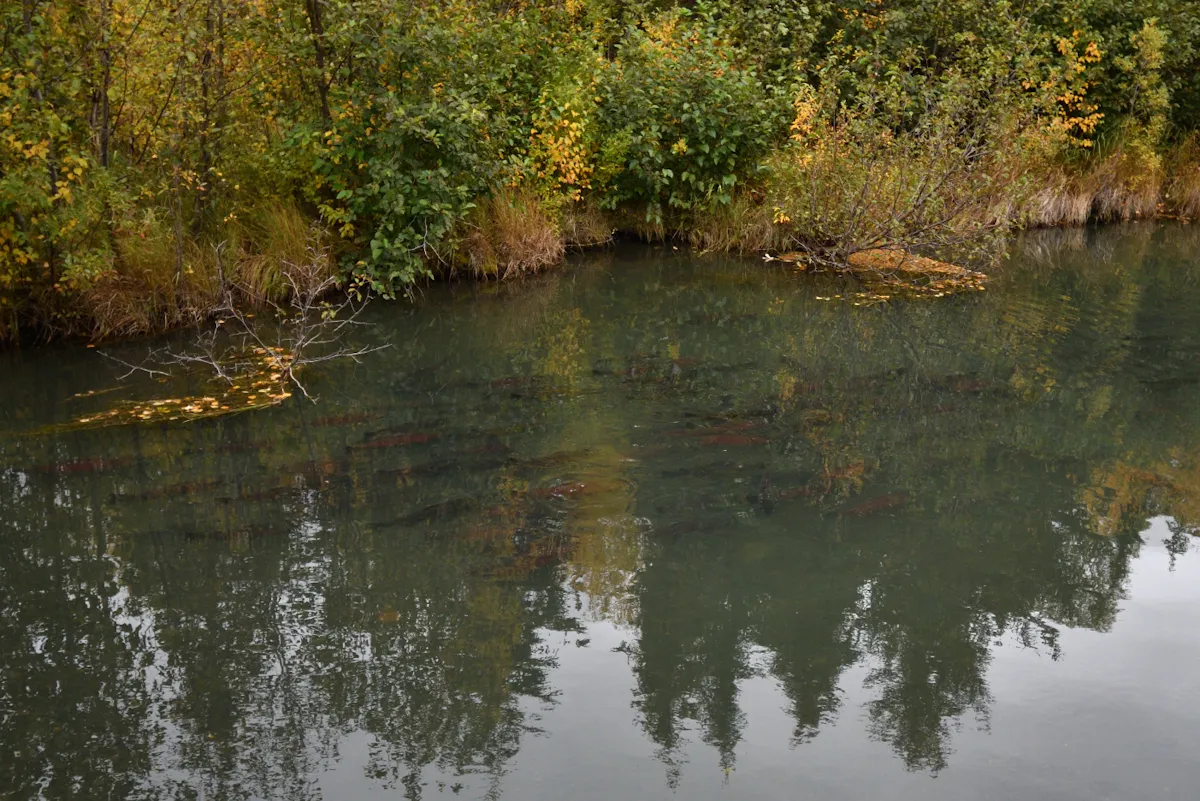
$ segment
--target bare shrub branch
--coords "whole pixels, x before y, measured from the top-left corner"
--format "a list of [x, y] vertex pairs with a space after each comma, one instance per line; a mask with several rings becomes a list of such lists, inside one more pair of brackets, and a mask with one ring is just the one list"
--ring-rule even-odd
[[[285, 301], [277, 301], [247, 284], [226, 284], [223, 270], [220, 300], [210, 311], [211, 325], [184, 348], [161, 347], [149, 350], [142, 361], [135, 363], [101, 351], [103, 357], [127, 369], [118, 379], [124, 380], [138, 373], [154, 377], [170, 377], [175, 369], [209, 371], [213, 378], [233, 387], [242, 376], [264, 370], [282, 385], [290, 385], [311, 401], [317, 401], [299, 375], [307, 366], [346, 359], [358, 362], [362, 357], [390, 346], [351, 346], [344, 343], [352, 327], [366, 325], [359, 317], [369, 301], [363, 288], [353, 285], [345, 287], [333, 271], [329, 248], [314, 231], [309, 240], [304, 261], [284, 261], [281, 270]], [[266, 310], [268, 320], [260, 321], [247, 305]], [[218, 244], [216, 253], [219, 265], [223, 246]]]

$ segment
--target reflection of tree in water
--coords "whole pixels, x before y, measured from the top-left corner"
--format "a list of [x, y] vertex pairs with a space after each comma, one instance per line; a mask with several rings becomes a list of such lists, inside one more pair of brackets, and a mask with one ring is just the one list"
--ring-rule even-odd
[[[1145, 393], [1121, 377], [1137, 354], [1130, 342], [1145, 342], [1138, 294], [1130, 295], [1127, 276], [1115, 275], [1071, 292], [1084, 309], [1059, 309], [1066, 297], [1052, 280], [1005, 299], [994, 319], [984, 314], [962, 319], [961, 346], [953, 352], [927, 342], [895, 340], [903, 366], [865, 375], [861, 367], [887, 351], [878, 335], [846, 329], [834, 344], [797, 335], [779, 338], [787, 358], [769, 431], [784, 433], [786, 458], [769, 466], [776, 474], [797, 475], [759, 519], [768, 527], [786, 513], [790, 539], [739, 526], [714, 503], [686, 544], [664, 536], [639, 581], [640, 637], [632, 652], [646, 733], [668, 753], [676, 751], [684, 718], [695, 721], [729, 761], [731, 722], [740, 720], [735, 689], [703, 708], [704, 688], [749, 672], [743, 655], [755, 644], [772, 653], [771, 669], [793, 704], [798, 740], [810, 739], [839, 710], [837, 683], [844, 667], [862, 660], [868, 667], [870, 733], [890, 743], [909, 768], [935, 772], [948, 766], [953, 730], [969, 715], [986, 727], [991, 699], [985, 679], [993, 648], [1004, 638], [1059, 656], [1058, 627], [1081, 626], [1106, 631], [1112, 626], [1148, 515], [1174, 514], [1190, 520], [1200, 485], [1190, 479], [1192, 461], [1178, 456], [1175, 443], [1195, 441], [1198, 421], [1192, 418], [1164, 427], [1137, 412]], [[902, 515], [873, 519], [869, 499], [832, 525], [781, 499], [833, 497], [815, 504], [830, 514], [851, 495], [912, 498]], [[1117, 453], [1138, 455], [1120, 483], [1106, 480], [1096, 492], [1079, 479]], [[967, 357], [975, 344], [1000, 348], [974, 369]], [[1167, 543], [1173, 554], [1186, 550], [1188, 536], [1176, 532]], [[771, 401], [750, 397], [740, 408], [771, 408]], [[1080, 485], [1104, 502], [1080, 504]], [[802, 329], [831, 336], [830, 326], [807, 323]], [[742, 569], [746, 575], [722, 582], [720, 572]], [[695, 630], [677, 622], [695, 613]], [[686, 480], [704, 481], [700, 465]], [[710, 669], [732, 655], [735, 666]], [[755, 608], [752, 622], [738, 612]]]
[[432, 764], [451, 774], [478, 772], [499, 776], [530, 726], [517, 704], [521, 696], [551, 701], [546, 672], [555, 664], [536, 634], [541, 627], [555, 627], [562, 614], [561, 590], [553, 583], [531, 577], [524, 582], [494, 582], [471, 574], [471, 557], [453, 544], [423, 542], [387, 550], [368, 550], [351, 540], [335, 555], [326, 594], [325, 632], [311, 642], [314, 659], [327, 663], [316, 683], [339, 726], [360, 726], [375, 737], [368, 771], [379, 780], [402, 782], [411, 796], [418, 796], [422, 768]]
[[[0, 774], [0, 798], [77, 797], [137, 798], [163, 733], [149, 715], [155, 695], [141, 673], [146, 641], [107, 554], [109, 545], [98, 515], [91, 515], [96, 498], [65, 492], [51, 494], [44, 483], [19, 479], [12, 470], [0, 476], [0, 585], [0, 741], [5, 751]], [[76, 506], [81, 518], [72, 521], [62, 507]]]
[[[306, 799], [352, 733], [369, 737], [368, 776], [417, 798], [432, 775], [474, 777], [493, 792], [536, 723], [527, 706], [553, 703], [555, 655], [542, 640], [546, 631], [578, 631], [590, 616], [625, 628], [639, 722], [678, 782], [691, 726], [731, 770], [746, 726], [738, 689], [756, 675], [776, 679], [794, 720], [793, 742], [804, 744], [847, 710], [838, 685], [852, 665], [866, 670], [868, 733], [889, 743], [910, 769], [936, 772], [950, 765], [954, 728], [989, 719], [988, 669], [998, 641], [1011, 641], [1058, 656], [1060, 627], [1111, 628], [1149, 515], [1173, 516], [1169, 553], [1183, 554], [1200, 520], [1200, 422], [1182, 399], [1200, 368], [1162, 353], [1162, 293], [1187, 294], [1148, 260], [1135, 293], [1127, 275], [1057, 268], [968, 305], [917, 305], [858, 313], [782, 295], [773, 278], [737, 270], [720, 286], [683, 277], [626, 300], [584, 290], [596, 274], [540, 285], [513, 305], [483, 297], [465, 314], [437, 316], [379, 377], [355, 383], [352, 408], [317, 418], [306, 408], [177, 428], [79, 432], [2, 442], [0, 574], [0, 742], [17, 746], [0, 795], [66, 797], [85, 784], [94, 796]], [[1112, 258], [1133, 272], [1147, 243], [1134, 241]], [[50, 385], [23, 389], [29, 409], [63, 392]], [[452, 355], [481, 366], [477, 376], [438, 367]]]
[[647, 734], [668, 754], [679, 750], [684, 742], [680, 729], [682, 718], [699, 721], [703, 740], [719, 752], [722, 768], [733, 768], [735, 749], [746, 723], [737, 705], [738, 683], [753, 674], [748, 658], [749, 643], [744, 635], [749, 613], [741, 592], [731, 586], [729, 570], [718, 560], [705, 560], [694, 565], [702, 572], [686, 573], [651, 568], [642, 575], [637, 624], [639, 640], [634, 657], [639, 690], [638, 707]]
[[309, 753], [310, 735], [319, 716], [301, 678], [303, 666], [296, 663], [294, 638], [297, 612], [302, 607], [299, 553], [303, 540], [259, 539], [241, 543], [219, 540], [192, 540], [162, 531], [124, 540], [122, 550], [123, 577], [136, 600], [152, 620], [155, 692], [162, 701], [156, 717], [173, 733], [162, 767], [187, 775], [183, 792], [218, 798], [275, 797], [310, 798], [314, 794], [307, 777], [316, 765]]
[[1134, 536], [1108, 540], [1060, 535], [1044, 530], [1036, 537], [1013, 536], [1022, 522], [1018, 515], [987, 528], [987, 519], [975, 519], [971, 539], [958, 542], [932, 518], [914, 514], [902, 518], [845, 525], [840, 533], [820, 528], [817, 521], [792, 518], [790, 538], [733, 531], [696, 533], [689, 542], [662, 542], [639, 579], [637, 641], [629, 647], [638, 681], [637, 703], [647, 735], [667, 753], [679, 751], [686, 719], [697, 722], [704, 740], [720, 750], [723, 764], [731, 765], [742, 727], [737, 685], [755, 671], [750, 654], [757, 646], [769, 652], [768, 668], [790, 701], [798, 743], [811, 739], [840, 712], [839, 677], [848, 666], [862, 661], [869, 669], [866, 684], [873, 695], [867, 706], [870, 734], [890, 743], [910, 768], [935, 772], [947, 766], [953, 730], [966, 715], [986, 726], [991, 699], [985, 679], [993, 648], [1004, 637], [1057, 657], [1060, 625], [1109, 628], [1139, 541]]
[[986, 647], [976, 654], [932, 652], [915, 645], [904, 648], [900, 654], [882, 654], [882, 665], [872, 670], [866, 681], [866, 686], [879, 688], [878, 697], [869, 703], [870, 730], [873, 736], [891, 744], [910, 769], [926, 770], [935, 773], [947, 766], [952, 721], [956, 721], [968, 711], [985, 718], [989, 699], [982, 671], [986, 667], [988, 653]]
[[[479, 547], [444, 534], [356, 527], [322, 529], [332, 510], [295, 503], [276, 506], [278, 535], [214, 521], [204, 530], [194, 508], [139, 509], [140, 530], [106, 539], [87, 499], [65, 495], [60, 480], [33, 475], [5, 487], [25, 485], [4, 528], [2, 655], [0, 660], [7, 710], [0, 729], [5, 743], [22, 743], [0, 790], [25, 798], [39, 785], [47, 798], [81, 792], [112, 797], [305, 798], [319, 795], [311, 780], [323, 762], [335, 759], [340, 736], [360, 729], [375, 738], [367, 769], [374, 778], [421, 795], [421, 770], [432, 764], [451, 774], [501, 774], [531, 725], [517, 705], [520, 697], [552, 700], [545, 673], [555, 663], [536, 633], [543, 628], [575, 628], [564, 616], [564, 592], [548, 571], [489, 580], [482, 570], [492, 563]], [[91, 476], [92, 496], [105, 497], [111, 485], [105, 477]], [[396, 548], [380, 548], [373, 539], [414, 537]], [[83, 538], [46, 534], [82, 530]]]

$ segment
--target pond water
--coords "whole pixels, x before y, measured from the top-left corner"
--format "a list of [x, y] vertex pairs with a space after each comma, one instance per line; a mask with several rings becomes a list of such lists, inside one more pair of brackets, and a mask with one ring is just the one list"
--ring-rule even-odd
[[835, 298], [853, 286], [755, 263], [637, 247], [577, 257], [565, 270], [521, 284], [432, 286], [417, 304], [376, 304], [357, 339], [391, 346], [361, 360], [312, 366], [305, 379], [318, 400], [195, 422], [74, 429], [60, 426], [121, 399], [159, 397], [188, 389], [152, 381], [117, 384], [113, 365], [88, 348], [48, 348], [0, 356], [0, 798], [305, 799], [429, 798], [594, 799], [1193, 799], [1200, 779], [1200, 556], [1194, 547], [1200, 512], [1200, 228], [1145, 225], [1027, 235], [983, 293], [858, 307]]

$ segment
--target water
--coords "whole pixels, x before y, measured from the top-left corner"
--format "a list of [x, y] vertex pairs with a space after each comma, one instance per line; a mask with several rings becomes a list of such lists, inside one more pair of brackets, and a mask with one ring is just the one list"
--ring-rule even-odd
[[392, 346], [362, 361], [313, 367], [305, 379], [320, 400], [194, 423], [74, 430], [60, 425], [126, 400], [204, 389], [148, 381], [116, 386], [113, 366], [86, 348], [54, 348], [4, 356], [0, 422], [0, 798], [331, 799], [397, 798], [626, 799], [1192, 799], [1200, 772], [1194, 757], [1200, 713], [1200, 563], [1191, 547], [1200, 517], [1200, 230], [1147, 225], [1027, 236], [985, 293], [859, 309], [829, 298], [854, 287], [743, 262], [636, 248], [578, 258], [569, 269], [525, 284], [432, 287], [418, 305], [380, 304], [359, 339]]

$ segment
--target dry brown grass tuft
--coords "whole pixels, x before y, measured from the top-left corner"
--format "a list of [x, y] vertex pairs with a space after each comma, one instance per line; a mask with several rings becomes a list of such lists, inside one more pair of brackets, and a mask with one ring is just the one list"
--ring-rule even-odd
[[689, 233], [689, 240], [693, 246], [705, 251], [748, 253], [782, 249], [784, 243], [784, 233], [779, 226], [774, 225], [771, 210], [756, 198], [738, 194], [729, 205], [721, 205], [698, 215]]
[[1025, 224], [1035, 227], [1047, 227], [1063, 225], [1079, 226], [1086, 223], [1090, 215], [1093, 198], [1093, 191], [1076, 185], [1074, 180], [1062, 172], [1048, 178], [1044, 187], [1034, 193], [1020, 214]]
[[1168, 178], [1164, 193], [1164, 208], [1169, 214], [1187, 219], [1194, 219], [1200, 217], [1200, 134], [1193, 134], [1171, 150], [1166, 160]]
[[1100, 221], [1124, 221], [1151, 218], [1155, 216], [1164, 181], [1161, 162], [1155, 155], [1148, 158], [1127, 152], [1119, 152], [1105, 160], [1100, 173], [1100, 185], [1095, 194], [1092, 205], [1093, 217]]
[[[174, 237], [169, 228], [149, 219], [134, 231], [121, 233], [116, 240], [114, 265], [78, 293], [77, 332], [101, 339], [151, 334], [202, 323], [231, 295], [244, 305], [254, 306], [286, 300], [289, 290], [285, 275], [288, 264], [311, 264], [310, 245], [324, 238], [296, 207], [273, 204], [254, 211], [249, 222], [228, 232], [231, 239], [213, 245], [189, 239], [182, 249], [182, 270]], [[337, 265], [324, 247], [321, 261], [312, 265], [325, 277], [332, 276]]]
[[[238, 255], [231, 278], [238, 292], [253, 303], [278, 302], [285, 299], [288, 289], [284, 274], [287, 265], [307, 264], [313, 261], [311, 254], [314, 234], [313, 224], [296, 206], [275, 201], [260, 206], [249, 215], [240, 232], [243, 240], [254, 244], [252, 248], [243, 248]], [[319, 249], [321, 256], [317, 266], [332, 273], [335, 267], [327, 250]]]
[[565, 254], [565, 243], [556, 221], [533, 191], [524, 189], [503, 189], [480, 203], [468, 222], [469, 228], [461, 243], [468, 263], [475, 276], [506, 278], [542, 270], [560, 262]]
[[615, 229], [609, 217], [592, 203], [584, 202], [571, 202], [562, 209], [560, 224], [561, 234], [565, 247], [578, 249], [607, 244], [613, 241]]
[[204, 317], [195, 310], [216, 297], [204, 275], [208, 268], [201, 264], [204, 255], [194, 242], [189, 241], [183, 249], [183, 271], [179, 269], [178, 255], [174, 238], [165, 226], [156, 225], [151, 219], [138, 230], [120, 234], [115, 241], [114, 265], [82, 290], [79, 325], [86, 327], [89, 334], [98, 339], [149, 334], [199, 322]]
[[1074, 166], [1055, 165], [1044, 169], [1041, 176], [1034, 179], [1041, 186], [1018, 212], [1018, 217], [1024, 224], [1036, 227], [1067, 225], [1082, 225], [1090, 221], [1110, 222], [1152, 218], [1156, 215], [1165, 183], [1163, 166], [1160, 157], [1136, 147], [1118, 147], [1105, 155], [1095, 155]]

